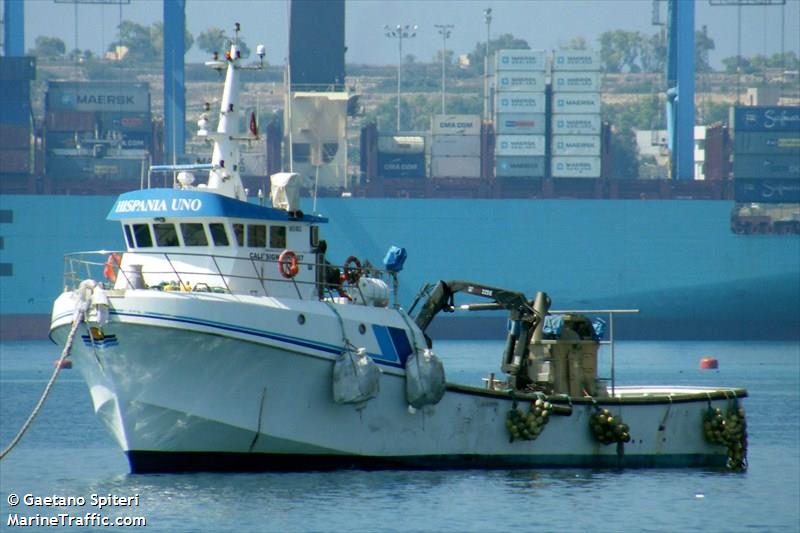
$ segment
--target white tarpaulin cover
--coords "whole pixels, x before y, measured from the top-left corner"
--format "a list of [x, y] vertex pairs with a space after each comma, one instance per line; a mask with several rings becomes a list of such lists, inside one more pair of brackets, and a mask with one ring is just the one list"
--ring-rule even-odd
[[377, 396], [379, 391], [380, 370], [376, 364], [366, 353], [365, 348], [360, 348], [355, 352], [347, 350], [338, 356], [334, 364], [333, 373], [333, 400], [339, 404], [358, 403], [366, 401]]
[[444, 395], [445, 389], [445, 377], [443, 365], [438, 357], [431, 350], [427, 349], [422, 352], [413, 352], [406, 361], [406, 390], [408, 403], [415, 408], [438, 403]]
[[281, 209], [290, 212], [300, 211], [300, 199], [301, 177], [295, 173], [281, 172], [270, 176], [271, 189], [270, 194], [271, 203], [274, 208]]

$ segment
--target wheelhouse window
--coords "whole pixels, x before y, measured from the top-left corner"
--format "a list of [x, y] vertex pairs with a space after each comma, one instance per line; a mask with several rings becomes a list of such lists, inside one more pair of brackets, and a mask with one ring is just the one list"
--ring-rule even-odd
[[135, 240], [134, 242], [131, 226], [125, 223], [124, 228], [124, 232], [126, 241], [128, 248], [135, 248]]
[[179, 246], [179, 242], [177, 232], [174, 224], [158, 223], [153, 225], [157, 245], [161, 247], [170, 247]]
[[181, 223], [180, 225], [184, 243], [187, 246], [208, 246], [208, 241], [202, 223]]
[[145, 224], [133, 224], [133, 233], [135, 240], [137, 248], [145, 248], [152, 247], [153, 245], [152, 237], [150, 232], [149, 225]]
[[228, 246], [229, 244], [228, 236], [227, 235], [224, 224], [218, 223], [210, 223], [209, 226], [209, 230], [213, 241], [215, 246]]
[[247, 225], [247, 247], [266, 248], [266, 225]]
[[286, 248], [286, 226], [270, 226], [270, 248], [275, 248], [282, 249]]
[[236, 239], [238, 246], [244, 246], [244, 224], [233, 224], [233, 229]]
[[310, 226], [310, 247], [315, 248], [319, 246], [319, 226]]

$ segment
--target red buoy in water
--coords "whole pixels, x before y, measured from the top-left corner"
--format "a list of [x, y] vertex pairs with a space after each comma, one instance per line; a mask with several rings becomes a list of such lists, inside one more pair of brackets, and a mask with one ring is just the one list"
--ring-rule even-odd
[[700, 369], [718, 369], [718, 360], [713, 357], [704, 357], [700, 359]]

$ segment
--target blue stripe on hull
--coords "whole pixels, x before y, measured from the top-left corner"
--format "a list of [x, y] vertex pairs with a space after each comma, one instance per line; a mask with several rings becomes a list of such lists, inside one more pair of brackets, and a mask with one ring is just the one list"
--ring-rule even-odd
[[[156, 313], [129, 313], [111, 309], [110, 314], [112, 315], [151, 319], [167, 322], [197, 325], [227, 333], [238, 333], [276, 341], [314, 350], [336, 356], [342, 352], [342, 347], [321, 343], [312, 342], [305, 339], [283, 335], [273, 332], [238, 326], [224, 323], [193, 318]], [[367, 353], [381, 365], [399, 368], [405, 368], [402, 364], [386, 360], [382, 354]]]

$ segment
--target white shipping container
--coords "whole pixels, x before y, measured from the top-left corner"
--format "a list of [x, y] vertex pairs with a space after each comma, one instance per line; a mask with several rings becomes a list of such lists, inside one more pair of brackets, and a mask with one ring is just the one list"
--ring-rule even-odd
[[600, 135], [602, 126], [601, 115], [597, 114], [555, 114], [552, 119], [552, 135]]
[[497, 99], [495, 109], [496, 113], [545, 113], [545, 94], [542, 92], [508, 92], [506, 93], [497, 93]]
[[601, 158], [596, 156], [594, 157], [582, 157], [560, 156], [552, 158], [551, 169], [551, 175], [555, 178], [596, 178], [600, 177], [601, 171]]
[[545, 156], [545, 135], [497, 135], [495, 146], [495, 154], [501, 156]]
[[495, 130], [497, 134], [545, 134], [546, 126], [546, 117], [545, 113], [501, 113], [496, 115]]
[[544, 71], [546, 66], [546, 52], [543, 50], [533, 50], [511, 49], [509, 50], [498, 50], [496, 53], [496, 68], [497, 72], [504, 71]]
[[397, 136], [385, 135], [378, 138], [378, 151], [383, 153], [392, 154], [401, 154], [424, 153], [425, 149], [425, 144], [424, 137], [420, 136]]
[[434, 178], [456, 177], [471, 178], [481, 178], [481, 157], [431, 157], [431, 176]]
[[480, 135], [481, 127], [481, 117], [478, 115], [433, 115], [431, 130], [433, 135]]
[[601, 90], [600, 81], [600, 72], [593, 72], [555, 71], [552, 74], [552, 85], [554, 93], [565, 91], [574, 92], [597, 92]]
[[554, 51], [552, 67], [552, 71], [600, 71], [600, 56], [598, 52], [587, 50], [560, 50]]
[[599, 156], [601, 152], [601, 143], [600, 136], [596, 135], [552, 135], [552, 156]]
[[552, 101], [552, 111], [554, 115], [562, 113], [567, 114], [600, 114], [601, 110], [601, 97], [599, 93], [554, 93]]
[[496, 82], [496, 90], [499, 92], [519, 91], [536, 92], [543, 92], [545, 89], [545, 73], [542, 71], [521, 72], [523, 71], [506, 71], [497, 73]]
[[545, 169], [545, 157], [510, 157], [500, 156], [495, 159], [495, 177], [520, 177], [539, 178], [544, 177]]
[[480, 157], [480, 135], [433, 135], [431, 145], [431, 154], [433, 157], [442, 156], [451, 157], [455, 156]]

